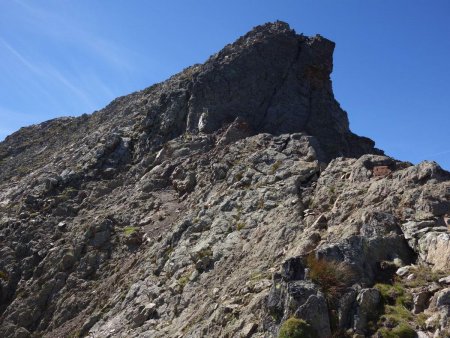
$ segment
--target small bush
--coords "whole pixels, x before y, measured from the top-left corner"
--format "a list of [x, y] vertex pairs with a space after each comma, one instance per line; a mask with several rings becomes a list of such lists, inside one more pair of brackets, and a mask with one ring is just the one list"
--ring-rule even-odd
[[282, 161], [280, 160], [276, 160], [278, 161], [274, 162], [270, 169], [269, 173], [272, 175], [276, 173], [276, 172], [280, 167], [282, 163]]
[[236, 225], [236, 230], [239, 231], [243, 229], [244, 227], [245, 229], [245, 223], [243, 222], [238, 222]]
[[189, 280], [189, 275], [191, 274], [186, 274], [182, 276], [178, 279], [178, 285], [182, 288], [180, 289], [184, 289], [184, 287], [188, 284]]
[[136, 227], [130, 226], [128, 226], [123, 229], [123, 234], [128, 237], [132, 235], [136, 232], [138, 228]]
[[313, 338], [317, 336], [312, 327], [305, 321], [297, 318], [291, 317], [282, 324], [279, 331], [278, 338]]
[[334, 300], [342, 294], [345, 289], [353, 284], [355, 276], [350, 267], [343, 262], [329, 261], [322, 258], [318, 259], [312, 254], [307, 257], [307, 265], [310, 271], [309, 276], [312, 281], [320, 286], [323, 292], [325, 293], [329, 300]]

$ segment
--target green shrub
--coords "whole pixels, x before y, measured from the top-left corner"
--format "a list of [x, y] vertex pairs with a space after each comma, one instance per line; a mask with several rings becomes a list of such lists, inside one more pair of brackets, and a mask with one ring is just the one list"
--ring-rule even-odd
[[185, 286], [186, 286], [189, 281], [189, 274], [187, 274], [182, 276], [177, 280], [178, 284], [183, 290]]
[[238, 222], [236, 225], [236, 230], [239, 231], [243, 229], [244, 227], [245, 229], [245, 223], [243, 222]]
[[392, 323], [398, 324], [400, 323], [409, 321], [414, 319], [414, 317], [410, 311], [402, 305], [396, 305], [394, 306], [390, 305], [386, 305], [384, 311], [385, 309], [385, 313], [382, 317], [382, 319], [387, 320]]
[[293, 317], [291, 317], [284, 322], [281, 326], [279, 331], [278, 338], [313, 338], [317, 336], [315, 333], [313, 328], [304, 320]]
[[415, 330], [411, 328], [408, 324], [404, 323], [400, 323], [399, 325], [390, 330], [383, 328], [378, 331], [378, 333], [380, 333], [383, 338], [416, 338], [417, 336]]
[[123, 229], [123, 234], [128, 237], [132, 235], [136, 232], [138, 228], [136, 227], [130, 226], [128, 226]]
[[412, 304], [412, 298], [411, 294], [407, 293], [404, 286], [399, 283], [389, 284], [382, 284], [380, 283], [375, 285], [375, 288], [379, 290], [383, 300], [384, 304], [394, 305], [411, 306]]

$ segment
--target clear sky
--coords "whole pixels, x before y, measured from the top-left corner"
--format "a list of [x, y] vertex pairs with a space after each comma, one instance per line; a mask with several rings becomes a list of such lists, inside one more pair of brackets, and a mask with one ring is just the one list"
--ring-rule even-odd
[[297, 32], [312, 35], [318, 33], [336, 42], [333, 78], [335, 96], [349, 115], [352, 130], [358, 134], [370, 137], [389, 155], [415, 163], [425, 159], [434, 160], [450, 171], [450, 0], [232, 0], [222, 1], [200, 0], [96, 0], [0, 0], [0, 140], [20, 127], [60, 116], [74, 116], [100, 109], [113, 99], [163, 80], [191, 64], [204, 62], [208, 57], [256, 25], [279, 19], [288, 22]]

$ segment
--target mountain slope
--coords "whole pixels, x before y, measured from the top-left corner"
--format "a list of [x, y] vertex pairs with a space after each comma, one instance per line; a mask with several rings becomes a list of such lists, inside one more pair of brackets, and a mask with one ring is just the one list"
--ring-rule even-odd
[[[415, 271], [433, 270], [433, 277], [444, 276], [450, 266], [449, 238], [446, 224], [450, 208], [450, 174], [431, 161], [415, 166], [384, 156], [369, 139], [351, 133], [347, 116], [333, 97], [330, 78], [334, 43], [324, 38], [297, 35], [286, 23], [276, 22], [257, 27], [200, 65], [194, 65], [164, 82], [115, 100], [103, 110], [77, 118], [62, 118], [19, 130], [0, 144], [0, 337], [73, 337], [89, 335], [97, 337], [274, 337], [291, 315], [305, 319], [320, 338], [348, 330], [367, 335], [417, 323], [416, 313], [388, 325], [381, 321], [389, 309], [382, 301], [382, 287], [372, 288], [376, 282], [388, 288], [398, 267]], [[426, 293], [420, 312], [440, 319], [417, 329], [442, 332], [448, 328], [445, 282], [435, 285], [426, 279], [415, 286], [402, 285], [406, 293]], [[332, 268], [347, 279], [327, 285], [317, 274], [317, 264], [324, 270]]]

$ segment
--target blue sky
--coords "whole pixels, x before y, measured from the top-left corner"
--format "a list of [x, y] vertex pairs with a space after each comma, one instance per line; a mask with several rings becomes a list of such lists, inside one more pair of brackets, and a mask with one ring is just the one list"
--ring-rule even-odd
[[123, 1], [115, 0], [0, 0], [0, 140], [20, 127], [60, 116], [74, 116], [100, 109], [117, 96], [127, 94], [163, 80], [187, 66], [205, 61], [208, 57], [258, 24], [279, 19], [288, 22], [296, 31], [311, 35], [318, 33], [336, 42], [333, 78], [335, 96], [349, 115], [352, 130], [358, 134], [370, 137], [389, 155], [415, 163], [425, 159], [435, 160], [449, 171], [450, 165], [450, 0], [398, 0], [247, 0], [210, 1], [206, 0]]

